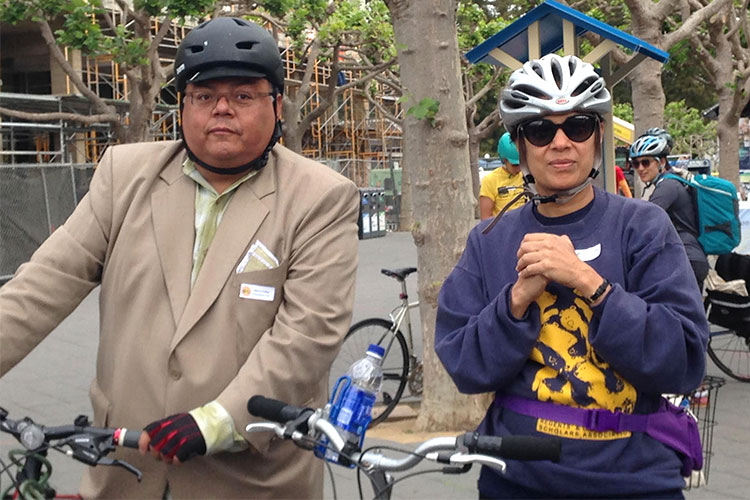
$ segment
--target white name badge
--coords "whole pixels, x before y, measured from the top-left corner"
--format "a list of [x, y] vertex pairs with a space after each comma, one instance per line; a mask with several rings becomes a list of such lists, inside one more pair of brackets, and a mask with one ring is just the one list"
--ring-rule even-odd
[[601, 252], [601, 243], [596, 245], [585, 249], [575, 250], [576, 254], [581, 261], [586, 262], [593, 260], [600, 256]]
[[240, 285], [239, 298], [267, 301], [273, 301], [275, 296], [275, 288], [273, 287], [251, 284], [244, 283]]

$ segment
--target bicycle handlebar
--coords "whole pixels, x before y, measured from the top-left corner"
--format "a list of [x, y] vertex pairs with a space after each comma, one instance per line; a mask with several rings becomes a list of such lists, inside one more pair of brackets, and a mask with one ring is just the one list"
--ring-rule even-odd
[[[543, 460], [559, 461], [562, 441], [558, 438], [548, 438], [533, 436], [482, 436], [475, 432], [468, 432], [456, 437], [444, 437], [434, 438], [421, 443], [411, 455], [401, 459], [388, 458], [380, 452], [369, 451], [364, 453], [354, 452], [351, 457], [352, 461], [368, 468], [390, 471], [400, 471], [409, 469], [424, 458], [444, 463], [463, 464], [477, 462], [504, 470], [505, 464], [499, 458], [528, 461]], [[305, 435], [318, 431], [326, 436], [338, 453], [343, 450], [345, 441], [336, 428], [326, 418], [324, 410], [315, 410], [293, 406], [277, 400], [254, 395], [248, 402], [248, 410], [251, 414], [283, 425], [263, 423], [248, 424], [246, 431], [250, 432], [273, 430], [278, 436], [298, 441]], [[451, 451], [458, 453], [447, 458], [436, 452]], [[459, 451], [464, 448], [468, 453]]]
[[561, 450], [561, 443], [559, 439], [531, 436], [508, 436], [504, 437], [481, 435], [475, 432], [463, 434], [463, 443], [470, 451], [494, 456], [502, 458], [525, 461], [549, 460], [555, 462], [559, 461]]
[[105, 457], [117, 446], [137, 449], [141, 431], [130, 430], [123, 428], [107, 428], [90, 426], [86, 416], [78, 416], [73, 425], [55, 426], [46, 426], [38, 424], [28, 417], [18, 420], [8, 418], [9, 413], [4, 409], [0, 407], [0, 431], [10, 434], [22, 445], [32, 453], [45, 450], [50, 448], [57, 449], [66, 446], [71, 449], [66, 454], [77, 460], [90, 466], [101, 465], [120, 466], [137, 476], [139, 482], [142, 476], [140, 471], [126, 462]]

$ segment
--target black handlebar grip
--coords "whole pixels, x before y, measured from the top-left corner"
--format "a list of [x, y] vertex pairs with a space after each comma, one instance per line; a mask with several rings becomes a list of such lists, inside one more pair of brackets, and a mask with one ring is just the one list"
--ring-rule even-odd
[[502, 458], [524, 461], [549, 460], [555, 462], [559, 462], [561, 451], [561, 439], [552, 437], [548, 438], [533, 436], [507, 436], [503, 437], [493, 436], [481, 436], [469, 433], [465, 438], [465, 444], [472, 451]]
[[121, 434], [118, 441], [119, 445], [124, 447], [137, 449], [139, 440], [142, 433], [142, 431], [123, 429], [121, 429]]
[[252, 415], [276, 422], [285, 423], [299, 418], [303, 413], [313, 411], [307, 408], [303, 408], [290, 405], [278, 400], [258, 395], [255, 395], [248, 400], [247, 407], [248, 412]]

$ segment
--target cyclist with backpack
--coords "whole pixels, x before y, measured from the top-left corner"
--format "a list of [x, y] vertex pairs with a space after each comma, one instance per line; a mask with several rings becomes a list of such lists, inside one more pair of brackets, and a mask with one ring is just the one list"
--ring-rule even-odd
[[667, 213], [682, 241], [697, 283], [701, 290], [708, 272], [709, 266], [706, 255], [698, 240], [697, 209], [695, 199], [688, 186], [676, 178], [666, 175], [670, 171], [666, 157], [671, 149], [671, 136], [661, 129], [648, 129], [656, 135], [646, 134], [642, 135], [631, 145], [629, 153], [632, 165], [647, 188], [652, 188], [648, 200], [664, 209]]
[[552, 435], [562, 437], [562, 456], [560, 462], [512, 462], [504, 475], [483, 467], [478, 484], [480, 498], [682, 498], [683, 476], [701, 464], [698, 428], [690, 416], [666, 404], [661, 393], [688, 393], [699, 385], [704, 375], [708, 328], [700, 296], [679, 238], [665, 213], [651, 204], [605, 192], [592, 184], [602, 161], [603, 117], [610, 113], [611, 99], [603, 80], [589, 64], [576, 57], [548, 54], [513, 72], [500, 98], [500, 113], [519, 150], [521, 168], [532, 202], [495, 220], [482, 222], [471, 231], [463, 255], [442, 286], [438, 301], [435, 344], [438, 356], [462, 393], [495, 392], [495, 398], [478, 430], [481, 435]]

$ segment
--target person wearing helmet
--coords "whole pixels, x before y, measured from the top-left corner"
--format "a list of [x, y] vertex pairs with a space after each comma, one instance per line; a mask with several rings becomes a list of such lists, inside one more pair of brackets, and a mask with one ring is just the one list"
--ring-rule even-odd
[[180, 95], [183, 140], [112, 146], [105, 152], [90, 183], [90, 190], [72, 214], [0, 291], [0, 376], [14, 366], [100, 284], [100, 336], [96, 376], [90, 388], [95, 424], [145, 430], [141, 436], [141, 452], [127, 449], [117, 456], [143, 471], [143, 482], [133, 481], [115, 467], [86, 469], [80, 491], [84, 498], [320, 498], [323, 494], [322, 462], [290, 442], [272, 439], [272, 433], [246, 434], [248, 397], [259, 394], [302, 406], [321, 406], [326, 402], [328, 371], [349, 326], [352, 312], [357, 254], [358, 190], [353, 183], [326, 166], [297, 155], [279, 144], [284, 71], [274, 38], [260, 26], [239, 18], [216, 18], [194, 27], [180, 44], [175, 61], [176, 85]]
[[[477, 432], [501, 436], [521, 434], [560, 438], [562, 452], [559, 462], [510, 460], [505, 474], [484, 466], [478, 483], [480, 498], [681, 498], [684, 482], [681, 476], [696, 467], [702, 458], [693, 448], [687, 454], [680, 443], [699, 438], [696, 423], [684, 414], [676, 424], [660, 393], [688, 393], [699, 385], [704, 374], [708, 327], [699, 292], [677, 234], [665, 213], [653, 204], [609, 193], [591, 184], [602, 163], [602, 122], [610, 113], [610, 95], [593, 66], [576, 57], [551, 54], [527, 62], [512, 73], [498, 103], [502, 119], [519, 149], [520, 166], [532, 203], [479, 224], [470, 233], [464, 253], [439, 292], [434, 348], [461, 393], [493, 392], [496, 396]], [[657, 422], [665, 423], [666, 435], [654, 428]]]
[[518, 152], [507, 131], [501, 137], [498, 143], [497, 150], [499, 157], [503, 162], [503, 166], [495, 169], [485, 176], [482, 180], [480, 191], [480, 216], [482, 220], [495, 216], [510, 203], [509, 210], [522, 206], [525, 201], [520, 199], [514, 201], [523, 185], [523, 180], [520, 172]]
[[683, 244], [697, 283], [701, 290], [709, 269], [707, 257], [698, 241], [697, 208], [690, 187], [675, 179], [664, 177], [666, 173], [675, 171], [669, 168], [666, 158], [671, 149], [668, 139], [657, 129], [648, 129], [652, 132], [656, 131], [658, 135], [643, 134], [630, 147], [631, 164], [645, 184], [644, 198], [664, 209], [675, 228]]

